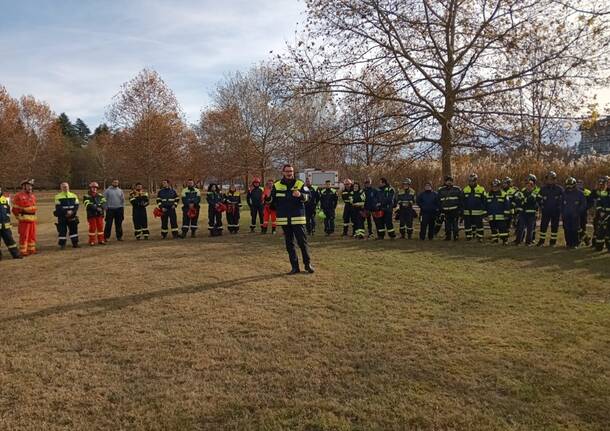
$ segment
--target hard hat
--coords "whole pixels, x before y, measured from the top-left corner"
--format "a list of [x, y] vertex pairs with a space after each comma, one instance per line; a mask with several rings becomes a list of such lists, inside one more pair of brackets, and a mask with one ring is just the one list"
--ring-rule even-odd
[[503, 181], [503, 183], [508, 185], [512, 184], [513, 181], [512, 178], [508, 177], [505, 177]]
[[529, 174], [527, 178], [527, 181], [530, 181], [537, 182], [537, 177], [533, 174]]
[[599, 184], [608, 184], [606, 183], [610, 182], [610, 177], [608, 176], [603, 176], [599, 178], [598, 181]]
[[550, 179], [548, 178], [552, 179], [556, 179], [557, 177], [557, 176], [556, 172], [552, 171], [550, 171], [547, 173], [545, 178]]
[[410, 185], [412, 184], [412, 180], [410, 178], [406, 178], [403, 182], [403, 184]]
[[572, 187], [576, 185], [576, 179], [573, 177], [568, 177], [565, 181], [565, 185], [569, 187]]
[[89, 184], [89, 188], [99, 188], [99, 184], [96, 182], [94, 181]]
[[471, 173], [469, 177], [469, 181], [474, 181], [478, 180], [478, 175], [475, 173]]
[[499, 179], [494, 179], [492, 182], [492, 186], [494, 187], [498, 187], [502, 184], [501, 183]]
[[30, 184], [28, 185], [34, 186], [34, 179], [26, 179], [21, 182], [21, 186], [25, 185], [26, 184]]
[[453, 177], [449, 175], [445, 176], [444, 180], [445, 182], [449, 181], [453, 182]]

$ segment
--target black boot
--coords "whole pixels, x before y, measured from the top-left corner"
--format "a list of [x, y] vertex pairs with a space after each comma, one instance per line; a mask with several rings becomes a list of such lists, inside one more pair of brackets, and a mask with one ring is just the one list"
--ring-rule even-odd
[[312, 265], [311, 264], [307, 264], [305, 265], [305, 269], [309, 274], [313, 274], [315, 271]]
[[262, 227], [261, 230], [261, 234], [266, 234], [267, 232], [267, 227]]
[[558, 240], [552, 239], [551, 238], [549, 245], [550, 247], [554, 247], [556, 245], [557, 241]]
[[276, 228], [274, 227], [272, 227], [272, 232], [271, 232], [274, 236], [276, 233]]
[[294, 275], [300, 273], [300, 270], [298, 266], [296, 267], [293, 266], [291, 270], [288, 274], [289, 275]]
[[536, 245], [538, 247], [540, 247], [544, 245], [544, 240], [541, 239], [541, 241], [540, 239]]

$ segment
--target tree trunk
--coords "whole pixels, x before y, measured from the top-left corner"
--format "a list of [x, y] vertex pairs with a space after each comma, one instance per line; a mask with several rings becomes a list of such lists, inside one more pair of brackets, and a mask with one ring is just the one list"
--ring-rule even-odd
[[442, 124], [441, 138], [440, 141], [441, 151], [442, 173], [442, 177], [452, 176], [452, 165], [451, 161], [452, 153], [452, 133], [451, 128], [448, 122]]

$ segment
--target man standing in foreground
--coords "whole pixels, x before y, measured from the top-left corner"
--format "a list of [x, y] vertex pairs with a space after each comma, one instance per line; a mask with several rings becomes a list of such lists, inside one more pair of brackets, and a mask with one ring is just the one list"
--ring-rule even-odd
[[296, 274], [300, 272], [299, 263], [294, 242], [295, 240], [301, 250], [303, 262], [308, 273], [314, 273], [314, 270], [310, 263], [310, 259], [305, 228], [306, 220], [304, 203], [309, 199], [309, 191], [306, 185], [300, 180], [294, 179], [294, 169], [292, 165], [287, 164], [282, 168], [283, 178], [274, 183], [269, 201], [274, 205], [277, 212], [277, 224], [282, 227], [285, 239], [285, 243], [289, 258], [292, 268], [288, 275]]
[[107, 207], [106, 212], [106, 221], [104, 231], [104, 235], [107, 242], [110, 237], [113, 223], [114, 221], [116, 238], [118, 241], [122, 241], [123, 232], [122, 228], [122, 224], [124, 217], [124, 194], [123, 190], [119, 188], [119, 183], [118, 179], [113, 179], [110, 187], [107, 188], [104, 192], [104, 199], [105, 197]]

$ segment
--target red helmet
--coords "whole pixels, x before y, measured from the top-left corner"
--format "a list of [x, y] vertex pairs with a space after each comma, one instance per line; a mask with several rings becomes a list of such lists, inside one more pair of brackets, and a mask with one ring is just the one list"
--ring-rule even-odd
[[256, 177], [254, 177], [252, 181], [252, 185], [253, 184], [257, 182], [260, 184], [261, 182], [260, 178]]

